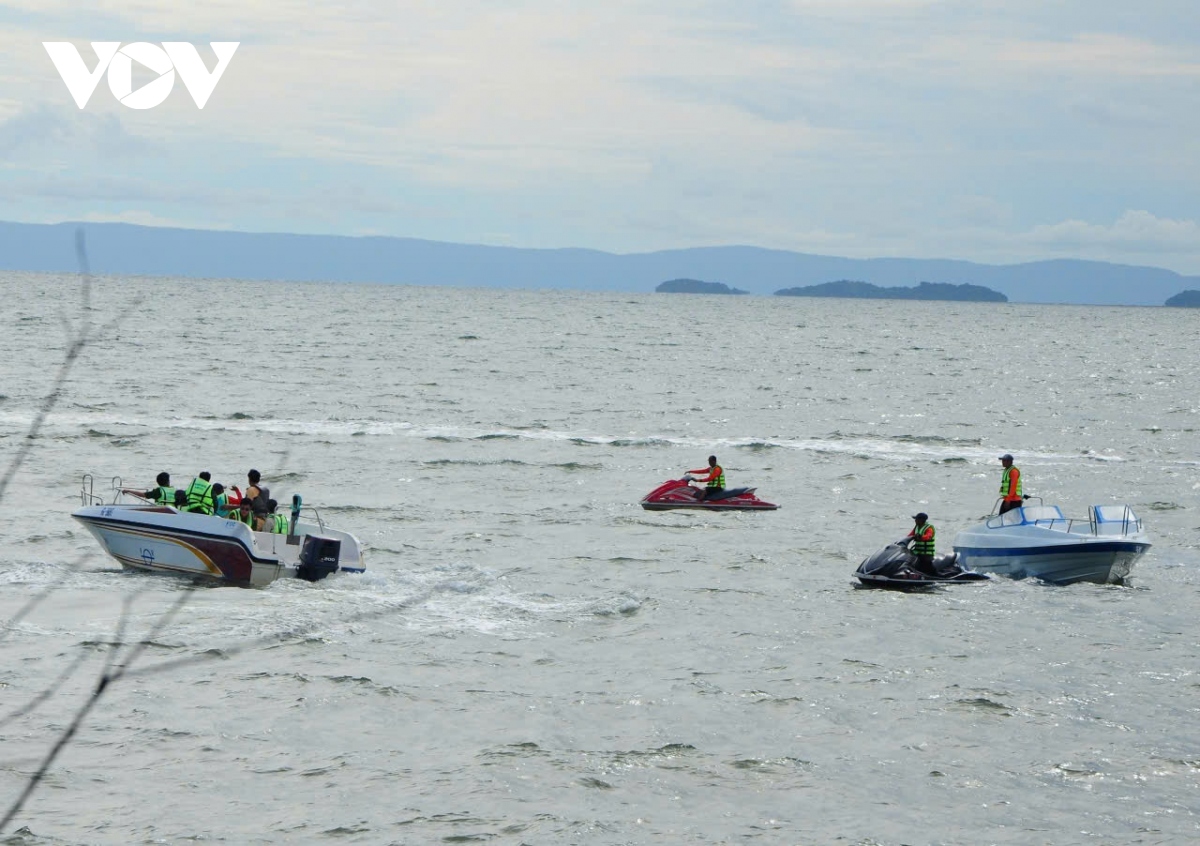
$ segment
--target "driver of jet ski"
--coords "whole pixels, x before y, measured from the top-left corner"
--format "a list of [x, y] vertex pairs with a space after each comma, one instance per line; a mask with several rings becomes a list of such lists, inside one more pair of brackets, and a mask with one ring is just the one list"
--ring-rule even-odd
[[[686, 471], [690, 481], [704, 482], [706, 486], [698, 499], [705, 500], [725, 490], [725, 481], [723, 469], [718, 463], [715, 455], [709, 455], [708, 460], [708, 468]], [[698, 478], [699, 474], [706, 474], [704, 478]], [[689, 478], [695, 476], [696, 478]]]
[[905, 539], [905, 543], [911, 541], [911, 550], [916, 557], [913, 567], [926, 575], [935, 578], [939, 576], [933, 562], [935, 551], [935, 539], [936, 531], [934, 526], [928, 522], [928, 515], [922, 511], [913, 516], [914, 522], [914, 527]]

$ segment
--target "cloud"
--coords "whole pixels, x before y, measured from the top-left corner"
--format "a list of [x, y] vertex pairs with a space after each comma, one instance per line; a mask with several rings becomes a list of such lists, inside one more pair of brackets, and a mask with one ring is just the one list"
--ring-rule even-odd
[[1111, 225], [1089, 223], [1081, 220], [1067, 220], [1056, 224], [1039, 226], [1022, 235], [1021, 239], [1027, 243], [1060, 251], [1087, 250], [1099, 247], [1114, 253], [1152, 253], [1159, 252], [1200, 254], [1200, 224], [1193, 220], [1180, 220], [1158, 217], [1145, 210], [1128, 210]]
[[1185, 49], [1111, 33], [1082, 33], [1067, 39], [1045, 40], [1007, 40], [998, 43], [980, 57], [993, 59], [1002, 65], [1033, 70], [1069, 71], [1075, 73], [1089, 73], [1111, 77], [1200, 77], [1200, 64], [1193, 49]]
[[21, 109], [0, 121], [0, 156], [14, 157], [20, 154], [37, 158], [47, 153], [69, 149], [76, 151], [83, 149], [107, 158], [144, 155], [152, 150], [152, 145], [144, 139], [127, 131], [120, 117], [112, 113], [98, 114], [40, 105]]
[[137, 209], [131, 209], [111, 214], [100, 212], [90, 212], [78, 218], [73, 218], [69, 221], [48, 221], [52, 222], [74, 222], [78, 221], [99, 223], [106, 222], [134, 224], [144, 226], [179, 228], [211, 228], [195, 224], [185, 219], [166, 217], [147, 210]]
[[[82, 6], [70, 0], [6, 0], [0, 12], [0, 172], [9, 207], [42, 218], [68, 208], [304, 231], [365, 231], [471, 241], [499, 232], [512, 244], [633, 249], [735, 242], [859, 255], [912, 253], [1025, 258], [1036, 252], [1146, 249], [1154, 261], [1189, 255], [1187, 222], [1153, 216], [1186, 207], [1200, 186], [1195, 169], [1197, 34], [1182, 23], [1193, 7], [1166, 0], [1133, 14], [1114, 0], [793, 0], [749, 5], [724, 0], [586, 3], [405, 0], [312, 5], [250, 0], [182, 4], [145, 0]], [[89, 58], [88, 39], [191, 40], [212, 67], [207, 40], [238, 40], [242, 44], [204, 111], [180, 87], [158, 108], [140, 112], [121, 107], [102, 83], [85, 111], [77, 111], [39, 41], [72, 39]], [[1158, 223], [1137, 229], [1135, 207]], [[1185, 234], [1163, 239], [1172, 222]]]

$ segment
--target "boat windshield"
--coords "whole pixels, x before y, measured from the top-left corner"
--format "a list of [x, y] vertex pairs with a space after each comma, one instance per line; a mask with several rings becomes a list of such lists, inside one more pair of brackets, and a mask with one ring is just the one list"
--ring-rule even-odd
[[1098, 523], [1120, 523], [1135, 522], [1137, 519], [1131, 508], [1126, 505], [1092, 505], [1093, 512]]
[[1012, 526], [1036, 523], [1052, 523], [1066, 520], [1058, 506], [1037, 505], [1039, 506], [1026, 506], [1012, 509], [999, 516], [997, 524], [989, 520], [989, 525]]
[[1130, 532], [1140, 532], [1142, 527], [1141, 521], [1128, 505], [1092, 505], [1091, 510], [1098, 534], [1126, 534]]
[[1039, 506], [1027, 506], [1019, 510], [1023, 511], [1024, 522], [1031, 522], [1060, 521], [1066, 519], [1058, 506], [1050, 505], [1041, 505]]

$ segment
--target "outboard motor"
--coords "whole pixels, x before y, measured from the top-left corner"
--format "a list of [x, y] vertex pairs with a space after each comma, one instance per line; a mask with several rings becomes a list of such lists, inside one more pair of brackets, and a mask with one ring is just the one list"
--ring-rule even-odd
[[338, 539], [308, 534], [304, 539], [300, 554], [300, 563], [297, 569], [297, 574], [300, 578], [310, 581], [318, 581], [339, 570], [340, 546], [342, 542]]

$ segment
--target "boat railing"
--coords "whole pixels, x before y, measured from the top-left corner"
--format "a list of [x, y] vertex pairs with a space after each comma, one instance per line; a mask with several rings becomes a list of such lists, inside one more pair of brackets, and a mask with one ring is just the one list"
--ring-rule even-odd
[[[1093, 505], [1089, 507], [1089, 516], [1096, 529], [1096, 534], [1101, 535], [1117, 534], [1126, 535], [1133, 533], [1140, 533], [1143, 529], [1143, 522], [1128, 505], [1114, 506]], [[1112, 509], [1120, 508], [1119, 516], [1113, 516]]]
[[[1003, 514], [993, 514], [984, 522], [987, 527], [993, 529], [1026, 525], [1071, 534], [1094, 536], [1117, 535], [1122, 536], [1142, 531], [1142, 522], [1129, 506], [1089, 506], [1087, 518], [1071, 518], [1063, 516], [1058, 507], [1041, 504], [1041, 498], [1029, 497], [1038, 500], [1039, 505], [1011, 509]], [[1120, 517], [1105, 513], [1106, 509], [1121, 507]]]
[[[81, 502], [82, 506], [105, 505], [106, 503], [103, 495], [94, 493], [94, 477], [90, 474], [83, 474], [81, 488]], [[111, 477], [111, 489], [113, 493], [112, 502], [116, 502], [122, 492], [123, 482], [122, 477]]]
[[301, 513], [305, 510], [309, 511], [316, 519], [319, 529], [322, 533], [326, 531], [325, 525], [318, 509], [312, 506], [305, 506]]

